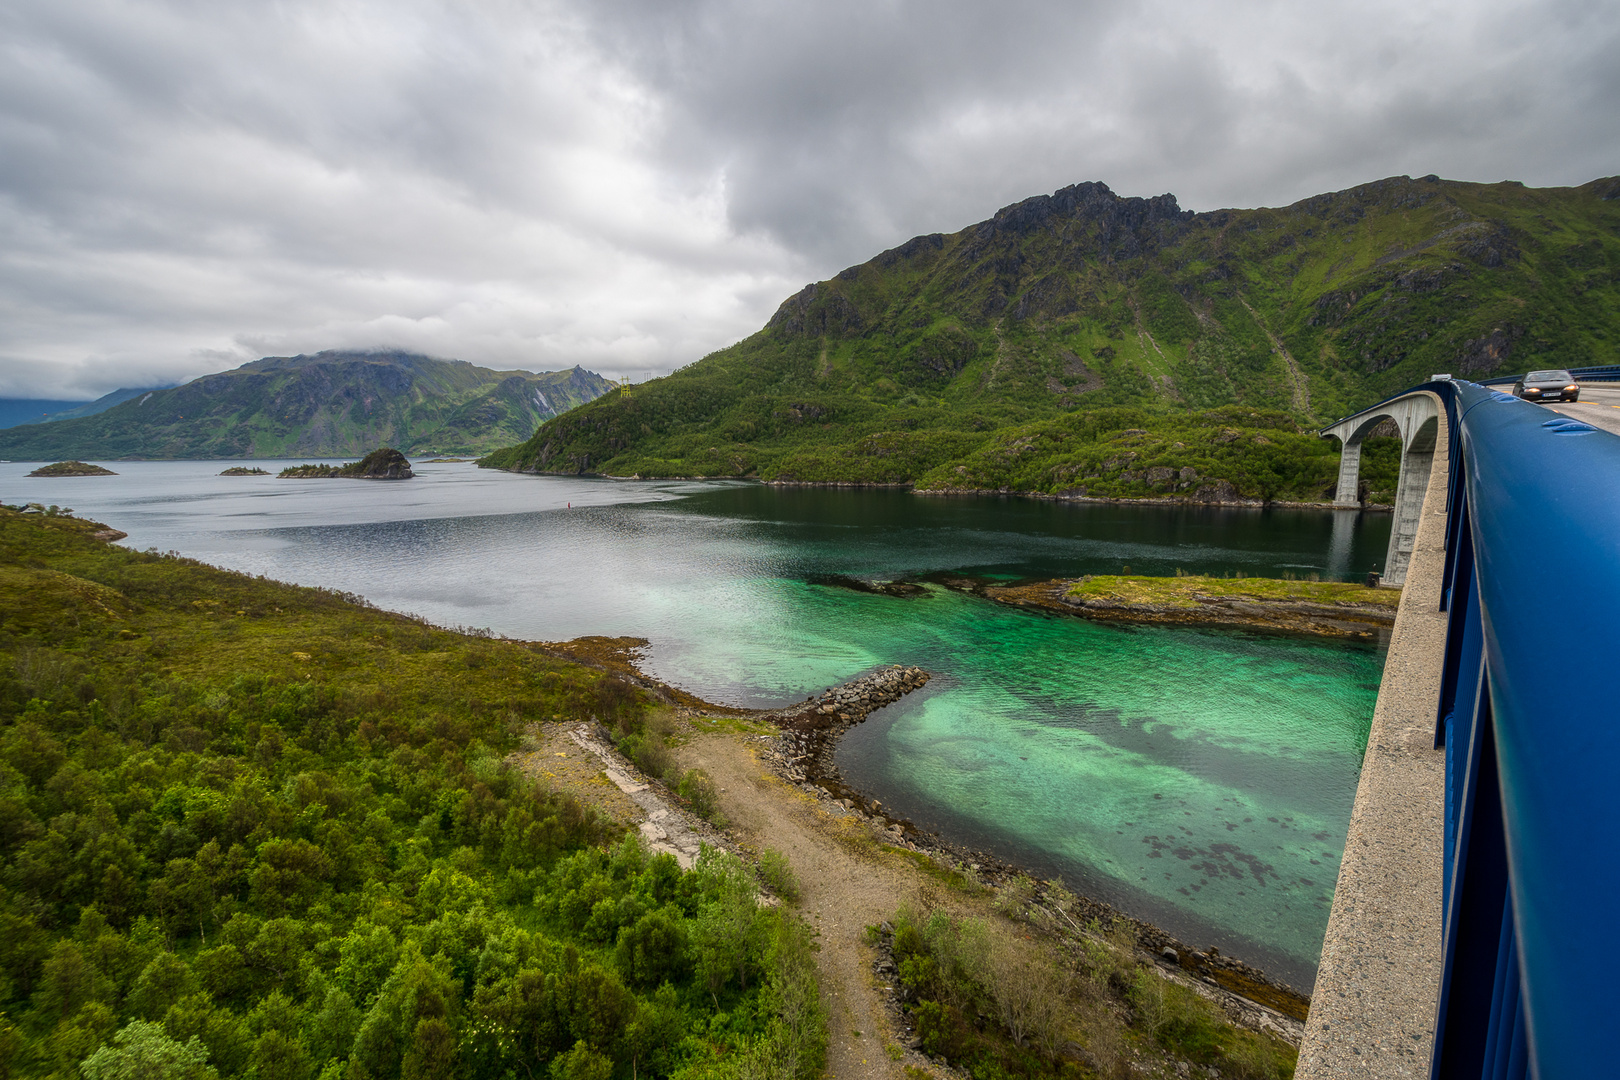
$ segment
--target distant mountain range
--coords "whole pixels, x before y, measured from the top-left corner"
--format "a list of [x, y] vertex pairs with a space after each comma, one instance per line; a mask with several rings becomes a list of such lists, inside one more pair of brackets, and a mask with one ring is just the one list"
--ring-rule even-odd
[[[1314, 426], [1442, 371], [1473, 378], [1534, 368], [1620, 361], [1620, 177], [1554, 190], [1400, 176], [1270, 209], [1185, 212], [1171, 195], [1126, 199], [1095, 182], [1018, 202], [957, 233], [922, 235], [789, 297], [759, 333], [675, 372], [547, 422], [525, 444], [489, 456], [487, 465], [527, 471], [629, 475], [749, 475], [778, 480], [914, 483], [920, 488], [981, 488], [1135, 496], [1222, 489], [1191, 477], [1229, 479], [1243, 498], [1315, 498], [1326, 461], [1296, 469], [1308, 441], [1281, 455], [1278, 432], [1306, 437]], [[1242, 445], [1281, 458], [1252, 468], [1231, 456]]]
[[496, 371], [466, 363], [400, 352], [325, 351], [311, 355], [269, 357], [173, 388], [118, 392], [79, 410], [86, 415], [0, 430], [0, 458], [15, 460], [91, 459], [353, 457], [385, 445], [410, 453], [481, 453], [528, 438], [540, 423], [598, 397], [613, 386], [605, 378], [577, 367], [559, 372]]
[[161, 387], [119, 389], [93, 401], [28, 399], [0, 399], [0, 429], [26, 424], [53, 422], [96, 414], [124, 401]]

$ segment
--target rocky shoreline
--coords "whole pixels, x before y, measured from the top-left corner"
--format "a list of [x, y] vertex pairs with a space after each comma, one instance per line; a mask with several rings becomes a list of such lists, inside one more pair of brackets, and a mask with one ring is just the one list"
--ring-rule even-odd
[[[1021, 868], [994, 855], [953, 845], [886, 811], [881, 803], [848, 786], [839, 774], [835, 757], [839, 737], [879, 709], [926, 685], [933, 676], [919, 667], [891, 666], [869, 673], [796, 705], [756, 716], [779, 727], [781, 736], [765, 739], [761, 757], [773, 772], [797, 788], [866, 820], [875, 835], [890, 844], [923, 854], [970, 879], [992, 887], [1006, 886], [1025, 874]], [[1069, 906], [1074, 931], [1080, 932], [1095, 919], [1102, 927], [1129, 926], [1141, 948], [1159, 964], [1203, 983], [1212, 992], [1242, 1001], [1221, 1000], [1229, 1012], [1244, 1013], [1243, 1020], [1298, 1043], [1299, 1028], [1309, 1008], [1309, 997], [1213, 947], [1201, 952], [1150, 923], [1135, 919], [1100, 901], [1077, 896]], [[1036, 881], [1034, 903], [1044, 903], [1051, 882]]]
[[[993, 489], [961, 487], [917, 488], [913, 482], [807, 481], [775, 479], [761, 482], [765, 486], [783, 488], [803, 488], [904, 490], [920, 496], [1022, 498], [1040, 501], [1110, 505], [1186, 506], [1261, 509], [1272, 508], [1326, 510], [1337, 509], [1333, 503], [1311, 501], [1254, 499], [1241, 496], [1229, 483], [1223, 481], [1186, 496], [1095, 496], [1070, 492], [1050, 493], [1019, 490], [1007, 487]], [[1384, 512], [1394, 511], [1393, 504], [1365, 503], [1353, 509]], [[691, 477], [682, 479], [753, 479], [749, 477]]]
[[[774, 726], [780, 734], [759, 736], [759, 758], [769, 770], [790, 785], [840, 812], [860, 819], [884, 843], [928, 857], [943, 869], [985, 886], [1003, 887], [1028, 874], [1020, 867], [993, 854], [948, 843], [847, 784], [837, 769], [836, 752], [840, 737], [878, 710], [927, 685], [935, 676], [921, 667], [896, 665], [879, 668], [794, 705], [766, 712], [714, 705], [643, 674], [634, 664], [643, 639], [589, 638], [570, 643], [530, 644], [548, 653], [632, 679], [687, 715], [703, 712], [754, 719]], [[1273, 1032], [1297, 1046], [1310, 1002], [1309, 996], [1214, 948], [1199, 951], [1150, 923], [1129, 916], [1106, 903], [1077, 895], [1067, 906], [1073, 931], [1082, 932], [1094, 920], [1106, 929], [1122, 924], [1131, 930], [1145, 955], [1163, 968], [1195, 981], [1231, 1014], [1249, 1026]], [[1053, 882], [1035, 881], [1034, 903], [1045, 905]]]
[[[914, 494], [928, 496], [954, 496], [1024, 498], [1042, 501], [1112, 505], [1135, 505], [1213, 507], [1260, 509], [1272, 508], [1326, 510], [1337, 509], [1333, 503], [1308, 501], [1251, 499], [1239, 495], [1231, 485], [1221, 482], [1226, 486], [1210, 491], [1206, 495], [1122, 497], [1024, 491], [1007, 488], [992, 489], [957, 487], [914, 489]], [[1366, 503], [1352, 509], [1393, 512], [1393, 504]]]
[[775, 488], [805, 488], [908, 491], [918, 496], [1023, 498], [1040, 501], [1110, 505], [1133, 505], [1265, 509], [1303, 509], [1318, 510], [1351, 509], [1380, 512], [1393, 512], [1394, 504], [1366, 503], [1353, 508], [1342, 508], [1328, 502], [1250, 499], [1240, 496], [1230, 486], [1210, 492], [1204, 497], [1173, 497], [1165, 496], [1119, 497], [1026, 491], [1009, 488], [978, 488], [956, 487], [918, 489], [913, 482], [761, 480], [755, 475], [716, 476], [712, 475], [643, 475], [639, 473], [623, 476], [605, 473], [514, 468], [502, 470], [517, 473], [630, 481], [657, 480], [702, 481], [745, 481]]

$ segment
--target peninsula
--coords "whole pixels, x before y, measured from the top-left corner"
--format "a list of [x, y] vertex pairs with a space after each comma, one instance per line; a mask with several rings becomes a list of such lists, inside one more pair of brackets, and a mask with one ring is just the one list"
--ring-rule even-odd
[[1392, 629], [1401, 594], [1399, 588], [1371, 588], [1361, 584], [1245, 577], [1100, 575], [1005, 586], [975, 585], [968, 589], [996, 602], [1105, 621], [1243, 627], [1339, 637], [1370, 638]]

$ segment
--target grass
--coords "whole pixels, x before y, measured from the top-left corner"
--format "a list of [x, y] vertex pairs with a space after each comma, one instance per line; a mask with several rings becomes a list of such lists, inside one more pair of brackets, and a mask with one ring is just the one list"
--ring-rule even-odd
[[[904, 906], [895, 916], [891, 948], [921, 1049], [977, 1076], [1042, 1078], [1138, 1075], [1132, 1059], [1159, 1057], [1217, 1068], [1224, 1075], [1262, 1080], [1283, 1080], [1293, 1075], [1296, 1054], [1286, 1043], [1233, 1026], [1213, 1002], [1167, 978], [1137, 958], [1135, 937], [1123, 923], [1109, 930], [1093, 922], [1085, 932], [1062, 934], [1063, 951], [1046, 950], [1031, 942], [1017, 912], [1010, 912], [1012, 922], [961, 917], [939, 908], [924, 911]], [[1068, 1047], [1083, 1046], [1085, 1059], [1077, 1059]]]
[[1097, 575], [1083, 578], [1068, 589], [1066, 596], [1082, 600], [1093, 599], [1122, 604], [1192, 609], [1201, 606], [1201, 599], [1266, 601], [1271, 602], [1306, 601], [1311, 603], [1372, 605], [1393, 609], [1399, 606], [1400, 589], [1368, 588], [1364, 584], [1250, 577], [1215, 577], [1184, 575], [1169, 578], [1119, 575]]

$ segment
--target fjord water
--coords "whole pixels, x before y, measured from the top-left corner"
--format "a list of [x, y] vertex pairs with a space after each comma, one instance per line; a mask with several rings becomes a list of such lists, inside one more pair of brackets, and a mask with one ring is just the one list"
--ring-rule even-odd
[[1069, 505], [1010, 499], [938, 499], [892, 491], [779, 490], [745, 483], [633, 482], [511, 476], [457, 464], [422, 464], [409, 484], [217, 477], [224, 462], [113, 463], [117, 478], [25, 479], [26, 466], [0, 464], [2, 501], [57, 503], [131, 533], [126, 545], [176, 551], [220, 566], [359, 593], [381, 606], [522, 638], [556, 640], [590, 633], [647, 637], [646, 670], [711, 700], [762, 707], [795, 701], [882, 663], [916, 664], [937, 674], [927, 689], [878, 713], [843, 739], [838, 758], [846, 780], [927, 829], [1003, 856], [1160, 925], [1195, 946], [1217, 945], [1308, 991], [1313, 977], [1383, 661], [1378, 648], [1247, 632], [1111, 626], [1011, 609], [934, 585], [920, 598], [894, 598], [825, 583], [830, 576], [898, 580], [943, 571], [1009, 579], [1117, 572], [1361, 576], [1383, 557], [1388, 516], [1323, 511]]

